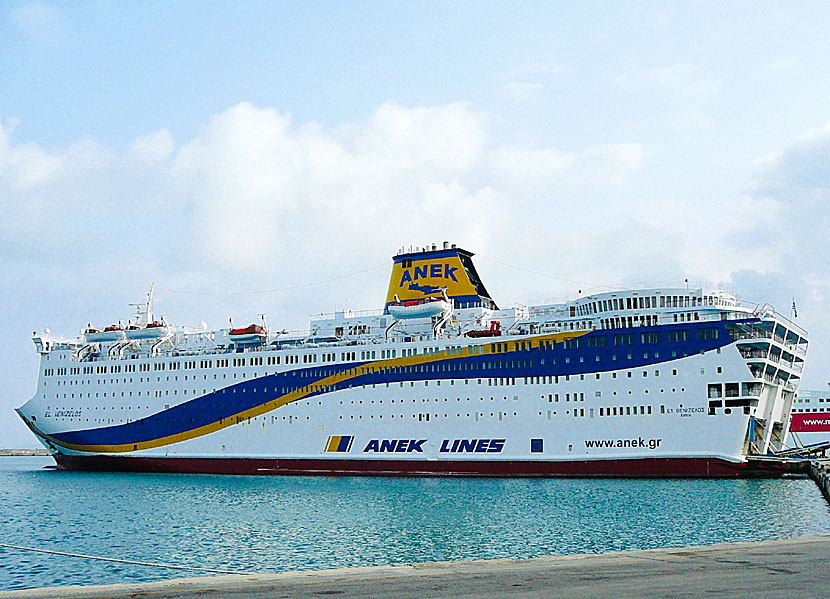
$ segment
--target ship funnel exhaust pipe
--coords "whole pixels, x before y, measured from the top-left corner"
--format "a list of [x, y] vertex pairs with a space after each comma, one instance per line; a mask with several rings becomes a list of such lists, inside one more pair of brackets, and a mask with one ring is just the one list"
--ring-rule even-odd
[[420, 248], [415, 252], [394, 257], [384, 312], [388, 313], [389, 306], [410, 303], [419, 304], [428, 299], [435, 300], [443, 299], [452, 301], [456, 307], [469, 308], [483, 306], [489, 309], [498, 309], [481, 281], [471, 259], [473, 254], [445, 241], [440, 244], [436, 243]]

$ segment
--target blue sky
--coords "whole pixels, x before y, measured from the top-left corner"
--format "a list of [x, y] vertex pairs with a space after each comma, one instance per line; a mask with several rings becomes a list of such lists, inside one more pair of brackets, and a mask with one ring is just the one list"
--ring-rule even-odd
[[[803, 387], [823, 387], [828, 378], [828, 198], [830, 190], [830, 65], [830, 5], [820, 2], [493, 2], [215, 2], [7, 2], [0, 5], [0, 304], [5, 323], [0, 341], [0, 423], [6, 423], [0, 445], [30, 445], [33, 441], [11, 411], [34, 393], [38, 364], [29, 335], [43, 328], [73, 336], [88, 322], [105, 325], [130, 316], [127, 304], [139, 300], [155, 280], [167, 319], [184, 324], [254, 321], [264, 311], [280, 329], [306, 327], [309, 315], [340, 307], [379, 308], [384, 300], [390, 257], [399, 246], [450, 240], [479, 254], [478, 264], [488, 288], [501, 304], [567, 295], [599, 285], [713, 281], [735, 290], [746, 300], [772, 303], [786, 316], [795, 296], [801, 324], [813, 338]], [[346, 273], [355, 276], [298, 289]]]

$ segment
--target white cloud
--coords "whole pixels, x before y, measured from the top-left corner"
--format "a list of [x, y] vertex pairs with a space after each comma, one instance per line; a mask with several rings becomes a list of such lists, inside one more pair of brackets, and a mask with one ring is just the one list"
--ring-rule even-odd
[[357, 142], [355, 149], [362, 155], [374, 160], [382, 157], [393, 162], [396, 170], [403, 168], [427, 168], [447, 172], [468, 168], [478, 157], [487, 139], [486, 119], [483, 114], [474, 112], [467, 103], [455, 103], [444, 106], [434, 107], [405, 108], [394, 104], [385, 104], [375, 111]]
[[641, 144], [626, 143], [594, 146], [581, 151], [564, 152], [554, 148], [530, 149], [518, 146], [507, 146], [499, 148], [493, 154], [493, 165], [496, 172], [514, 182], [524, 181], [533, 184], [557, 185], [564, 182], [583, 183], [600, 179], [618, 183], [641, 168], [646, 155], [645, 149]]
[[619, 73], [611, 75], [612, 82], [623, 88], [636, 89], [649, 88], [687, 98], [702, 98], [710, 96], [716, 92], [716, 86], [712, 81], [700, 73], [698, 67], [689, 63], [678, 63], [667, 66], [653, 67], [646, 67], [639, 65], [634, 65]]
[[756, 163], [759, 172], [752, 190], [753, 195], [762, 195], [771, 196], [799, 211], [821, 204], [825, 204], [830, 197], [830, 167], [830, 124], [798, 138], [787, 150], [767, 155]]
[[[137, 138], [124, 152], [116, 152], [89, 138], [52, 151], [33, 144], [14, 143], [12, 122], [0, 128], [0, 203], [8, 216], [2, 223], [6, 260], [15, 255], [40, 264], [39, 277], [56, 276], [51, 267], [58, 264], [81, 281], [123, 269], [131, 274], [108, 283], [111, 291], [155, 279], [175, 288], [242, 290], [278, 288], [326, 278], [384, 262], [399, 246], [449, 240], [470, 248], [521, 261], [529, 254], [551, 271], [548, 254], [571, 264], [582, 263], [569, 258], [614, 225], [631, 225], [638, 217], [617, 203], [617, 192], [647, 161], [647, 151], [638, 143], [601, 145], [568, 151], [493, 143], [488, 116], [463, 103], [411, 108], [389, 103], [381, 106], [364, 121], [328, 129], [317, 123], [297, 124], [288, 114], [242, 102], [212, 117], [193, 138], [178, 144], [165, 129]], [[364, 309], [379, 304], [386, 282], [375, 273], [377, 282], [345, 281], [336, 285], [338, 297]], [[575, 241], [569, 249], [560, 246], [564, 218], [574, 219], [565, 228]], [[524, 289], [516, 285], [502, 301], [524, 300]], [[637, 244], [630, 241], [619, 255], [637, 251]], [[296, 310], [314, 309], [298, 299]], [[596, 210], [596, 216], [579, 215], [587, 209]]]
[[162, 130], [137, 138], [130, 146], [128, 154], [139, 162], [147, 162], [151, 163], [164, 161], [171, 157], [175, 149], [175, 143], [171, 133], [167, 130]]
[[11, 10], [11, 19], [15, 26], [25, 34], [34, 44], [44, 47], [59, 47], [71, 42], [70, 25], [68, 19], [53, 7], [41, 2], [22, 2]]
[[[408, 109], [390, 103], [379, 108], [366, 123], [328, 132], [316, 125], [293, 127], [290, 117], [242, 103], [213, 118], [202, 134], [182, 147], [174, 160], [173, 177], [192, 201], [198, 244], [221, 267], [243, 270], [259, 270], [266, 264], [287, 260], [323, 239], [321, 255], [334, 245], [354, 246], [368, 233], [386, 238], [388, 233], [431, 228], [435, 219], [447, 219], [470, 197], [481, 197], [481, 190], [468, 191], [458, 179], [465, 177], [478, 162], [486, 140], [484, 118], [464, 105]], [[435, 205], [435, 194], [445, 199], [442, 206]]]
[[[746, 214], [751, 216], [744, 229], [745, 236], [755, 238], [756, 245], [774, 249], [780, 268], [804, 269], [803, 265], [808, 265], [809, 270], [802, 270], [801, 275], [812, 281], [811, 285], [830, 286], [830, 268], [826, 259], [830, 246], [827, 242], [826, 232], [830, 226], [830, 124], [797, 138], [787, 149], [767, 155], [756, 163], [757, 175], [744, 201], [748, 207]], [[808, 276], [823, 273], [822, 277]]]
[[503, 90], [507, 98], [515, 102], [530, 102], [539, 100], [541, 96], [544, 86], [541, 82], [513, 81], [509, 81], [503, 85]]
[[64, 225], [67, 210], [71, 210], [77, 217], [81, 217], [100, 206], [103, 196], [100, 188], [93, 191], [87, 188], [86, 183], [96, 178], [97, 173], [107, 171], [109, 157], [104, 149], [90, 139], [82, 139], [62, 151], [49, 153], [35, 144], [14, 144], [12, 138], [14, 124], [0, 125], [0, 204], [4, 217], [0, 223], [0, 229], [7, 238], [29, 238], [37, 234], [47, 245], [69, 232]]
[[789, 71], [794, 69], [799, 65], [798, 60], [794, 59], [783, 59], [783, 58], [771, 62], [767, 65], [769, 69], [775, 71]]
[[630, 65], [620, 71], [605, 73], [605, 79], [618, 89], [634, 98], [643, 110], [650, 110], [650, 120], [659, 119], [672, 127], [688, 127], [703, 129], [710, 128], [714, 122], [706, 109], [718, 93], [718, 84], [693, 63], [676, 63], [665, 66], [646, 66], [638, 64]]
[[[684, 278], [721, 280], [740, 269], [771, 273], [787, 268], [801, 250], [823, 265], [824, 244], [814, 242], [804, 251], [790, 231], [807, 232], [812, 239], [822, 239], [828, 212], [823, 206], [830, 185], [824, 167], [830, 159], [830, 128], [821, 129], [758, 162], [758, 179], [745, 196], [690, 205], [681, 194], [667, 198], [636, 185], [657, 149], [638, 143], [603, 144], [574, 150], [499, 144], [491, 136], [488, 117], [465, 104], [412, 108], [383, 104], [364, 121], [329, 129], [317, 123], [298, 124], [286, 113], [242, 103], [214, 116], [193, 138], [178, 144], [165, 129], [137, 138], [124, 152], [116, 152], [89, 138], [55, 150], [14, 141], [14, 121], [0, 124], [0, 204], [6, 216], [0, 225], [6, 259], [15, 256], [43, 266], [44, 277], [58, 264], [80, 279], [126, 266], [140, 277], [174, 281], [167, 286], [233, 290], [277, 288], [312, 281], [382, 263], [398, 246], [448, 240], [533, 270], [597, 284]], [[510, 278], [497, 299], [507, 302], [574, 289], [529, 279]], [[370, 288], [364, 282], [338, 284], [336, 292], [360, 308], [376, 306], [385, 283], [383, 274]]]
[[518, 103], [535, 103], [541, 99], [544, 91], [555, 81], [569, 70], [561, 63], [533, 63], [503, 74], [504, 83], [501, 88], [502, 92], [508, 100]]
[[[57, 157], [50, 156], [35, 144], [13, 144], [12, 136], [18, 123], [16, 119], [11, 119], [4, 124], [0, 121], [0, 174], [3, 178], [5, 193], [5, 199], [9, 200], [13, 194], [37, 185], [46, 180], [57, 170], [60, 161]], [[7, 205], [3, 207], [7, 210], [11, 207]]]

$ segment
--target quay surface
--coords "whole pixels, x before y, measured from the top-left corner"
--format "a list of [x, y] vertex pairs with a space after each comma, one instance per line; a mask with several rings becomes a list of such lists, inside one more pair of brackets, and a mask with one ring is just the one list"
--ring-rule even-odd
[[125, 584], [89, 587], [66, 587], [0, 592], [0, 599], [21, 598], [122, 598], [239, 599], [328, 596], [372, 598], [419, 598], [450, 597], [458, 599], [485, 597], [536, 598], [558, 597], [589, 598], [650, 597], [751, 597], [755, 599], [805, 597], [815, 598], [830, 597], [830, 536], [771, 541], [585, 555], [556, 556], [525, 560], [498, 560], [428, 563], [287, 573], [188, 578], [140, 584]]

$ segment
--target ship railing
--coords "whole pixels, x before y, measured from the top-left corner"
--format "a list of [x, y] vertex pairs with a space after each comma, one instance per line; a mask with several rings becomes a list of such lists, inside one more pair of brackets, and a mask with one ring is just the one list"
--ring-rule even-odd
[[754, 330], [752, 331], [733, 331], [732, 334], [733, 338], [737, 341], [749, 341], [759, 339], [767, 339], [771, 338], [763, 333], [765, 332], [761, 331]]
[[[232, 344], [200, 348], [173, 348], [159, 352], [156, 356], [163, 356], [180, 357], [218, 355], [268, 351], [276, 351], [294, 348], [304, 349], [335, 347], [375, 346], [383, 342], [376, 338], [343, 338], [338, 340], [320, 341], [305, 336], [273, 340], [268, 343], [244, 345], [237, 346]], [[114, 359], [136, 359], [147, 352], [128, 351], [124, 355]], [[98, 355], [90, 355], [84, 362], [101, 361], [105, 359]], [[396, 343], [414, 343], [420, 340], [414, 337], [408, 341], [402, 338], [393, 340]]]
[[[640, 321], [641, 317], [657, 318], [656, 325], [663, 325], [684, 324], [694, 322], [720, 322], [726, 320], [743, 320], [752, 317], [752, 313], [735, 311], [710, 313], [702, 313], [693, 309], [673, 310], [658, 309], [657, 311], [651, 311], [643, 310], [607, 313], [611, 314], [624, 314], [621, 316], [612, 316], [604, 317], [602, 312], [598, 318], [595, 314], [589, 318], [576, 316], [558, 318], [554, 315], [533, 323], [523, 322], [517, 324], [536, 324], [545, 331], [552, 332], [560, 332], [588, 330], [617, 330], [622, 328], [634, 328], [655, 326], [654, 319], [649, 323]], [[625, 326], [618, 327], [613, 325], [609, 326], [606, 321], [614, 321], [617, 317], [626, 320]], [[694, 319], [674, 320], [672, 316], [682, 314], [691, 316], [694, 312], [698, 316]], [[628, 318], [625, 314], [630, 314], [632, 322], [630, 327], [626, 323]], [[754, 336], [745, 338], [757, 338]]]
[[743, 341], [764, 340], [773, 342], [779, 346], [783, 352], [793, 356], [795, 358], [805, 359], [807, 351], [806, 341], [804, 344], [793, 344], [785, 343], [781, 338], [772, 335], [771, 331], [766, 331], [759, 329], [754, 329], [750, 331], [733, 331], [733, 338], [737, 341]]
[[741, 355], [744, 359], [748, 359], [752, 358], [759, 359], [766, 359], [768, 356], [768, 352], [763, 350], [748, 350], [743, 348], [739, 348]]
[[[738, 320], [750, 318], [762, 318], [777, 314], [768, 306], [760, 309], [757, 304], [743, 301], [736, 301], [713, 306], [705, 305], [675, 306], [598, 311], [587, 314], [571, 314], [570, 310], [555, 306], [534, 306], [530, 312], [536, 318], [545, 323], [557, 322], [568, 323], [583, 323], [587, 321], [596, 323], [596, 328], [616, 328], [603, 326], [603, 321], [619, 318], [626, 319], [630, 317], [635, 321], [645, 316], [658, 318], [658, 324], [671, 324], [690, 321], [673, 318], [681, 315], [694, 316], [693, 322], [706, 321]], [[652, 326], [634, 322], [632, 326]]]
[[[570, 294], [558, 297], [540, 298], [534, 298], [528, 301], [529, 306], [537, 306], [569, 303], [611, 293], [618, 294], [630, 294], [635, 292], [641, 295], [661, 295], [665, 297], [671, 295], [684, 295], [689, 294], [690, 297], [700, 297], [691, 295], [695, 290], [703, 289], [706, 295], [713, 295], [721, 300], [717, 305], [721, 307], [733, 305], [741, 301], [735, 299], [735, 292], [709, 281], [684, 282], [670, 281], [656, 282], [652, 281], [627, 285], [600, 285], [587, 288], [577, 294]], [[751, 302], [742, 302], [749, 305]]]
[[806, 355], [807, 348], [803, 345], [800, 345], [788, 343], [784, 345], [785, 349], [791, 353], [802, 357]]
[[321, 313], [310, 316], [310, 320], [331, 320], [342, 317], [343, 319], [361, 317], [380, 316], [384, 315], [384, 309], [375, 309], [373, 310], [362, 310], [358, 311], [348, 310], [338, 311], [327, 313]]
[[[788, 370], [795, 373], [799, 373], [803, 372], [803, 364], [787, 360], [775, 355], [769, 355], [765, 352], [743, 352], [742, 350], [741, 354], [744, 359], [757, 363], [762, 361], [774, 364], [781, 369]], [[753, 369], [753, 374], [757, 377], [760, 372], [756, 372]]]
[[780, 340], [776, 338], [776, 340], [783, 349], [783, 350], [791, 353], [795, 355], [799, 355], [803, 357], [806, 353], [808, 347], [809, 341], [807, 337], [800, 337], [798, 342], [793, 343], [791, 339], [784, 338]]
[[801, 327], [790, 319], [777, 312], [770, 304], [765, 304], [756, 310], [758, 317], [769, 316], [783, 324], [789, 329], [797, 334], [801, 337], [807, 339], [807, 331]]

